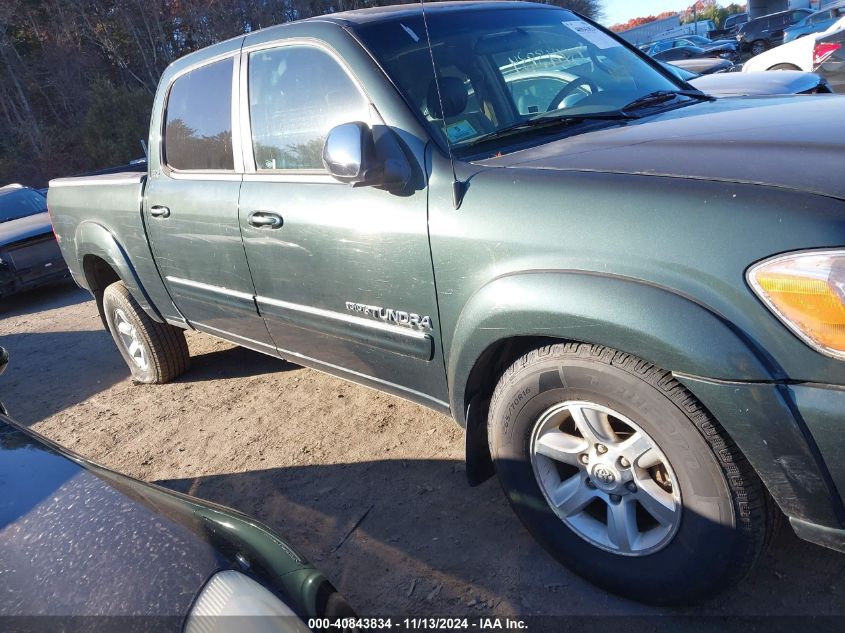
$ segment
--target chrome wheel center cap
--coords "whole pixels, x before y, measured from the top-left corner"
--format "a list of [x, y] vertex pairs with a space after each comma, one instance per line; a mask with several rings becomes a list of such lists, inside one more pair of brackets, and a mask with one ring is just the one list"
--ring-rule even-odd
[[621, 482], [621, 477], [615, 468], [605, 463], [597, 463], [592, 469], [591, 477], [597, 487], [607, 491], [616, 489]]

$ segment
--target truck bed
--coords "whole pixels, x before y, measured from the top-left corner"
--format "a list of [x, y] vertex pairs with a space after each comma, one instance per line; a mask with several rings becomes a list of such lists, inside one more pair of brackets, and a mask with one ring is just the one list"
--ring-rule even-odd
[[121, 271], [121, 276], [144, 309], [157, 320], [179, 316], [174, 307], [172, 314], [162, 315], [156, 307], [173, 306], [160, 279], [147, 241], [142, 211], [146, 173], [126, 171], [118, 173], [54, 179], [49, 183], [48, 207], [63, 256], [76, 283], [93, 293], [99, 288], [92, 287], [90, 271], [91, 261], [85, 259], [99, 257], [114, 267], [127, 266]]

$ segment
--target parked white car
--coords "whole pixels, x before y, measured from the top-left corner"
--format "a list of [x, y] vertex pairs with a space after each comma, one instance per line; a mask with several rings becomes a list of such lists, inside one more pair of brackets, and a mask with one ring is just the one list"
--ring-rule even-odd
[[821, 37], [840, 30], [845, 29], [845, 18], [841, 18], [824, 32], [810, 34], [759, 54], [753, 57], [743, 65], [742, 72], [752, 72], [774, 70], [801, 70], [809, 73], [814, 69], [813, 56], [816, 40]]

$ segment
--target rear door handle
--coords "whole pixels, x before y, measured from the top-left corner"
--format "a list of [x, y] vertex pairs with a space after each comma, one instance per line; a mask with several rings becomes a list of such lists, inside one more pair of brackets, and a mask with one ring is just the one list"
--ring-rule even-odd
[[169, 217], [171, 213], [169, 207], [157, 205], [150, 208], [150, 215], [154, 217], [160, 217], [165, 218]]
[[257, 228], [266, 228], [275, 229], [283, 227], [283, 218], [279, 214], [267, 211], [254, 211], [248, 216], [247, 220], [250, 225]]

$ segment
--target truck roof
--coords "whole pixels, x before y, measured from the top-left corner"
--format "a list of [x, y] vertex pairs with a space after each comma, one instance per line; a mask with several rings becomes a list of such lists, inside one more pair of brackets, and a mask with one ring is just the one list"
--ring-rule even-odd
[[[363, 24], [383, 21], [422, 14], [420, 2], [365, 8], [311, 17], [306, 20], [315, 20], [330, 21], [348, 24]], [[549, 5], [531, 2], [511, 1], [490, 1], [484, 2], [470, 1], [431, 2], [424, 7], [427, 14], [453, 13], [466, 11], [511, 8], [550, 8]]]
[[[341, 26], [369, 24], [421, 15], [422, 10], [419, 2], [412, 3], [359, 9], [316, 16], [269, 26], [249, 33], [244, 33], [189, 53], [172, 62], [163, 76], [163, 79], [173, 72], [192, 65], [198, 61], [235, 50], [239, 47], [244, 38], [255, 33], [270, 33], [278, 30], [280, 36], [291, 26], [312, 22], [330, 22]], [[493, 1], [452, 1], [427, 3], [424, 8], [427, 15], [468, 12], [495, 9], [548, 9], [554, 6], [533, 2], [491, 0]]]

